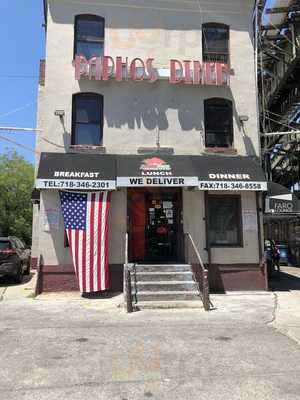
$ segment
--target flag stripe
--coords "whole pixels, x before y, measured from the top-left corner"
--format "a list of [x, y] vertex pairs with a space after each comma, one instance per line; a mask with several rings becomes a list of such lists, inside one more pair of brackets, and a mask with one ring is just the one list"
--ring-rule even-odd
[[108, 263], [108, 252], [109, 248], [108, 243], [108, 233], [109, 235], [108, 226], [108, 222], [110, 210], [111, 192], [105, 192], [106, 194], [106, 198], [105, 205], [106, 203], [105, 223], [105, 232], [104, 236], [105, 244], [104, 250], [105, 256], [104, 266], [105, 272], [105, 287], [109, 287], [109, 282]]
[[95, 249], [94, 253], [95, 257], [94, 262], [94, 287], [98, 288], [100, 287], [98, 283], [99, 272], [98, 267], [99, 253], [98, 249], [99, 237], [99, 232], [100, 228], [99, 223], [99, 210], [101, 206], [100, 200], [101, 196], [100, 193], [96, 193], [95, 206], [95, 232], [94, 237]]
[[111, 196], [110, 192], [83, 193], [69, 192], [60, 192], [60, 196], [62, 209], [66, 231], [68, 238], [76, 275], [78, 280], [79, 286], [81, 292], [94, 292], [108, 289], [108, 221]]
[[90, 292], [90, 278], [89, 280], [90, 272], [90, 233], [88, 228], [90, 220], [90, 212], [91, 200], [91, 196], [90, 192], [87, 196], [87, 212], [86, 219], [87, 223], [86, 238], [86, 254], [85, 273], [85, 286], [86, 292]]
[[[81, 282], [82, 287], [82, 291], [83, 293], [87, 292], [86, 277], [86, 259], [87, 261], [86, 254], [86, 245], [83, 245], [82, 260], [82, 284]], [[84, 230], [83, 235], [83, 243], [86, 243], [86, 233]]]
[[100, 250], [99, 254], [98, 255], [98, 259], [97, 268], [99, 273], [98, 280], [98, 285], [101, 291], [103, 286], [102, 281], [103, 283], [102, 270], [103, 266], [102, 261], [102, 211], [104, 206], [103, 199], [104, 196], [102, 192], [101, 194], [101, 198], [99, 210], [99, 218], [98, 222], [99, 224], [98, 239]]
[[94, 290], [94, 231], [95, 211], [95, 196], [94, 192], [91, 196], [90, 216], [90, 220], [89, 224], [90, 228], [90, 266], [91, 266], [89, 275], [90, 287], [91, 292], [95, 291]]
[[107, 285], [105, 285], [106, 279], [106, 272], [104, 267], [105, 263], [105, 257], [106, 235], [106, 230], [105, 232], [106, 225], [105, 221], [106, 209], [107, 192], [103, 192], [103, 200], [102, 204], [103, 204], [102, 208], [101, 223], [101, 288], [103, 288]]

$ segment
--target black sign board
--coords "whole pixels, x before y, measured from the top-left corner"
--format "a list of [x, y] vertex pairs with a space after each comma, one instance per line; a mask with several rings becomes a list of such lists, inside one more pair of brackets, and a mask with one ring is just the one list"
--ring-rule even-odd
[[86, 154], [58, 153], [42, 153], [37, 174], [36, 185], [36, 189], [47, 189], [96, 190], [113, 190], [116, 186], [116, 165], [115, 156], [108, 155]]
[[254, 160], [250, 157], [244, 156], [232, 156], [210, 155], [206, 155], [202, 156], [193, 156], [192, 161], [197, 171], [199, 179], [199, 190], [238, 190], [261, 191], [267, 191], [267, 184], [265, 176], [261, 167], [258, 161]]
[[118, 187], [158, 186], [179, 187], [198, 186], [198, 179], [196, 170], [191, 157], [187, 156], [166, 156], [159, 154], [155, 155], [145, 155], [141, 156], [130, 155], [118, 156], [117, 161], [117, 169], [118, 173], [117, 182]]

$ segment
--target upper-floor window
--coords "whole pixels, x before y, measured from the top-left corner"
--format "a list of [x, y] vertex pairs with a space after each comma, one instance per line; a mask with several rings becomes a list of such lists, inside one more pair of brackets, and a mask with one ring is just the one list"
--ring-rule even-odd
[[92, 15], [78, 15], [75, 19], [75, 38], [74, 55], [81, 55], [85, 56], [88, 60], [93, 57], [96, 56], [96, 57], [103, 56], [104, 52], [104, 36], [105, 22], [104, 18], [98, 16]]
[[233, 140], [233, 122], [232, 101], [220, 98], [212, 98], [204, 101], [205, 125], [205, 141], [206, 147], [231, 147]]
[[207, 23], [202, 25], [202, 39], [203, 61], [206, 62], [216, 62], [229, 63], [229, 28], [227, 25], [216, 23]]
[[71, 145], [89, 145], [98, 146], [102, 144], [103, 128], [103, 96], [98, 94], [88, 93], [81, 93], [73, 96], [72, 128], [72, 134]]

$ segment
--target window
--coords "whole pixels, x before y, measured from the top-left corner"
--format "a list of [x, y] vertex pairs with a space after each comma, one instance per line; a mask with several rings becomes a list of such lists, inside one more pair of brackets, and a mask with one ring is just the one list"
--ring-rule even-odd
[[97, 146], [101, 145], [103, 132], [103, 96], [97, 94], [87, 93], [81, 93], [73, 96], [72, 134], [71, 145], [88, 145]]
[[91, 15], [80, 15], [75, 17], [75, 38], [74, 55], [81, 55], [85, 56], [87, 60], [95, 56], [99, 57], [104, 55], [104, 35], [105, 21], [102, 17]]
[[202, 39], [203, 61], [206, 62], [216, 62], [229, 63], [229, 27], [226, 25], [215, 23], [207, 23], [202, 25]]
[[240, 196], [230, 196], [209, 196], [209, 230], [210, 244], [213, 246], [242, 246], [242, 226], [241, 203]]
[[205, 123], [205, 143], [206, 147], [221, 147], [225, 148], [232, 147], [233, 137], [233, 124], [232, 101], [220, 98], [212, 98], [204, 101]]
[[11, 249], [11, 245], [10, 241], [6, 240], [1, 240], [0, 243], [0, 251], [10, 250]]

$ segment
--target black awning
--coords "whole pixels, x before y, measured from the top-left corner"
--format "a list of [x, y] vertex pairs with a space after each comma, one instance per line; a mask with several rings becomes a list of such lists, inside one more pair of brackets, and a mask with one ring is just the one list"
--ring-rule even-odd
[[267, 191], [267, 182], [263, 171], [258, 161], [250, 157], [244, 156], [232, 156], [210, 155], [198, 156], [200, 157], [193, 156], [193, 162], [196, 167], [199, 179], [199, 190], [239, 190], [262, 191]]
[[109, 155], [87, 154], [57, 153], [42, 153], [40, 160], [36, 182], [36, 188], [41, 189], [60, 189], [83, 190], [102, 190], [115, 189], [116, 185], [116, 162], [115, 156]]
[[287, 188], [277, 183], [273, 182], [268, 182], [268, 191], [265, 200], [265, 213], [278, 215], [285, 214], [289, 214], [300, 213], [300, 201], [294, 193], [293, 193]]
[[129, 155], [117, 156], [117, 187], [124, 187], [149, 186], [194, 187], [198, 186], [198, 178], [193, 158], [188, 156], [174, 156], [168, 155], [155, 154], [151, 155]]

